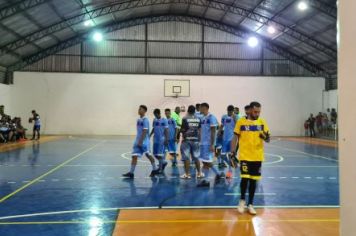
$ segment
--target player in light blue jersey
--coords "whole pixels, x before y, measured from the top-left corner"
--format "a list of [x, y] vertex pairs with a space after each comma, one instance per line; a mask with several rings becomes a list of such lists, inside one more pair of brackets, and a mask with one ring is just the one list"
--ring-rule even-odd
[[129, 172], [122, 176], [128, 178], [133, 179], [134, 177], [134, 173], [137, 163], [138, 158], [143, 156], [144, 154], [148, 158], [151, 163], [152, 167], [152, 171], [150, 175], [150, 177], [154, 177], [155, 175], [159, 174], [159, 170], [157, 169], [155, 165], [155, 161], [153, 157], [150, 153], [150, 148], [149, 129], [150, 129], [149, 125], [149, 121], [147, 117], [145, 115], [147, 111], [147, 107], [145, 105], [141, 105], [139, 108], [138, 113], [140, 117], [138, 119], [136, 124], [137, 134], [134, 142], [132, 154], [131, 168]]
[[167, 149], [169, 154], [173, 157], [172, 164], [173, 168], [177, 166], [177, 151], [178, 133], [178, 127], [176, 122], [171, 116], [171, 111], [168, 107], [166, 110], [165, 108], [165, 113], [168, 123], [168, 130], [169, 136]]
[[160, 109], [156, 109], [155, 108], [154, 113], [155, 118], [153, 122], [153, 127], [152, 131], [150, 135], [151, 137], [153, 134], [153, 154], [155, 157], [159, 162], [159, 167], [160, 173], [164, 173], [163, 172], [167, 164], [165, 160], [165, 156], [166, 148], [168, 144], [169, 137], [168, 132], [168, 122], [166, 118], [162, 118]]
[[232, 164], [229, 158], [230, 153], [231, 149], [231, 143], [234, 136], [234, 130], [236, 122], [236, 117], [234, 111], [234, 106], [230, 105], [227, 108], [227, 114], [222, 117], [221, 122], [220, 130], [219, 131], [223, 130], [224, 131], [222, 137], [222, 143], [221, 158], [224, 162], [228, 164], [229, 168], [229, 169], [226, 176], [228, 178], [232, 178]]
[[235, 107], [234, 109], [234, 113], [236, 122], [241, 118], [242, 118], [241, 114], [240, 113], [239, 107]]
[[201, 122], [201, 127], [200, 136], [201, 134], [200, 143], [200, 159], [203, 163], [203, 167], [204, 179], [196, 186], [201, 187], [210, 187], [209, 176], [210, 168], [216, 175], [216, 180], [220, 179], [222, 176], [218, 173], [217, 169], [213, 166], [214, 150], [215, 152], [216, 135], [218, 124], [217, 120], [215, 116], [209, 113], [209, 105], [206, 103], [202, 103], [200, 108], [202, 113], [204, 116]]

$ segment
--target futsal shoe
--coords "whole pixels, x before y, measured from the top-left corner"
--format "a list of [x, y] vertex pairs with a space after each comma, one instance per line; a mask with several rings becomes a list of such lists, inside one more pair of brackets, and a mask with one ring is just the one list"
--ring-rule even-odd
[[241, 214], [243, 214], [245, 212], [246, 204], [245, 200], [240, 200], [239, 205], [237, 207], [238, 212]]
[[130, 179], [134, 179], [134, 174], [130, 172], [127, 173], [122, 175], [124, 177]]
[[219, 173], [221, 174], [216, 175], [215, 180], [216, 182], [221, 181], [219, 180], [225, 178], [225, 176], [224, 172]]
[[155, 170], [152, 170], [150, 176], [148, 177], [154, 177], [160, 173], [159, 169]]
[[258, 214], [257, 213], [252, 204], [248, 205], [248, 210], [249, 214], [254, 215]]
[[199, 178], [200, 179], [205, 177], [204, 173], [200, 172], [201, 173], [197, 173], [197, 178]]
[[228, 171], [226, 174], [226, 178], [229, 179], [231, 179], [233, 176], [232, 171]]
[[197, 187], [210, 187], [210, 182], [206, 180], [203, 180], [199, 183], [198, 183]]
[[182, 174], [184, 175], [180, 176], [181, 179], [191, 179], [191, 176], [186, 174]]

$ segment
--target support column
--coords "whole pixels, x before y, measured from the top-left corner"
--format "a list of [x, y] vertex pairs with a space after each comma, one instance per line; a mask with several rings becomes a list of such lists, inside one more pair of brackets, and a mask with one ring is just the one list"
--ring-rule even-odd
[[356, 178], [356, 133], [354, 129], [356, 118], [356, 81], [355, 77], [356, 73], [356, 48], [355, 44], [356, 40], [356, 29], [355, 25], [356, 19], [356, 1], [348, 0], [339, 0], [338, 20], [339, 28], [339, 38], [338, 65], [338, 78], [339, 100], [339, 146], [340, 182], [341, 218], [341, 236], [351, 236], [356, 234], [356, 190], [355, 186]]

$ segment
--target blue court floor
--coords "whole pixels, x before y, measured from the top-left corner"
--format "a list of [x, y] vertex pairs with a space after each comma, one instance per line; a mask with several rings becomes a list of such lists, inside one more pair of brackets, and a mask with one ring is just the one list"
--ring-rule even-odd
[[[167, 167], [165, 176], [157, 178], [147, 178], [152, 168], [146, 158], [139, 162], [134, 180], [123, 180], [120, 175], [127, 172], [130, 166], [131, 137], [67, 137], [59, 140], [43, 143], [34, 142], [32, 146], [0, 153], [0, 235], [35, 235], [111, 235], [119, 209], [135, 207], [142, 208], [182, 208], [213, 207], [226, 208], [236, 206], [239, 196], [239, 170], [235, 171], [233, 180], [223, 180], [216, 184], [211, 178], [211, 189], [199, 189], [195, 187], [197, 182], [194, 178], [190, 180], [182, 180], [178, 177], [184, 172], [181, 164], [178, 168]], [[335, 207], [339, 205], [338, 148], [294, 142], [281, 139], [276, 139], [266, 146], [266, 161], [263, 167], [263, 178], [259, 184], [254, 204], [261, 207], [294, 208], [310, 207], [314, 208]]]

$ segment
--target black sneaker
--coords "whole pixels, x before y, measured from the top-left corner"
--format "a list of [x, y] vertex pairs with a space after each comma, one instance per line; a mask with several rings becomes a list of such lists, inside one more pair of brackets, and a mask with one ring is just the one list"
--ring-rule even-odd
[[216, 174], [215, 181], [217, 181], [217, 183], [220, 179], [225, 178], [225, 173], [223, 172], [221, 173], [217, 175]]
[[159, 169], [155, 170], [152, 170], [152, 171], [149, 177], [153, 177], [159, 174], [160, 173]]
[[160, 172], [164, 172], [165, 169], [168, 164], [166, 161], [162, 166], [162, 171]]
[[127, 173], [122, 175], [122, 176], [126, 178], [133, 179], [134, 178], [134, 174], [130, 172]]
[[210, 182], [206, 180], [203, 180], [199, 183], [198, 183], [197, 187], [210, 187]]

